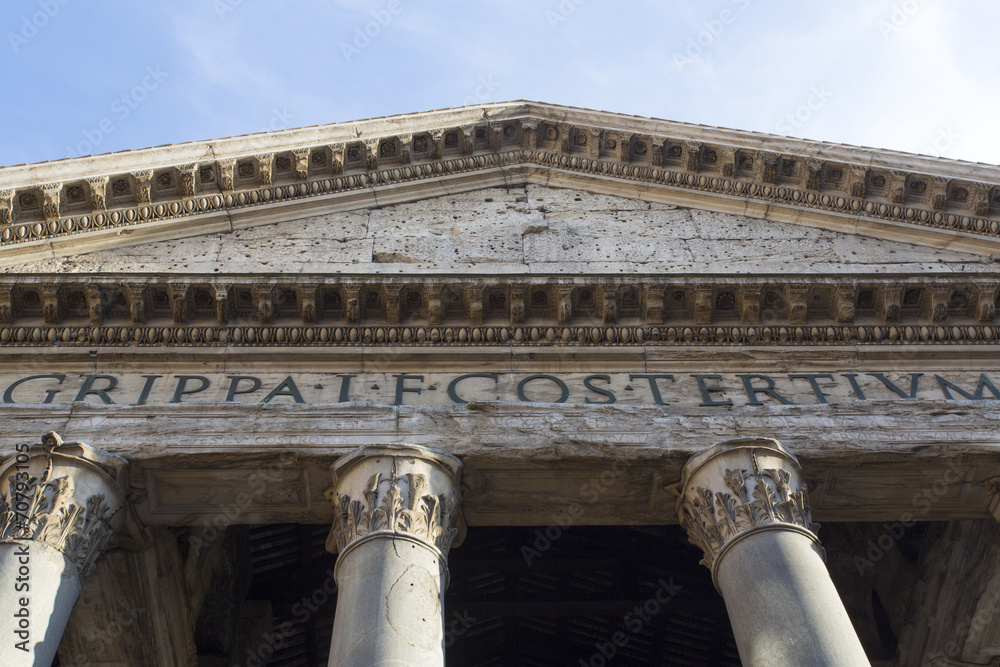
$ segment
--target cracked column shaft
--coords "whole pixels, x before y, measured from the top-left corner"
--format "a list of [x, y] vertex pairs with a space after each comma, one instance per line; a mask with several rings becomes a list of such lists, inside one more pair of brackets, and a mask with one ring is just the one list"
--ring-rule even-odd
[[681, 481], [673, 488], [678, 497], [678, 515], [692, 542], [702, 549], [717, 589], [723, 594], [743, 665], [750, 667], [800, 667], [806, 665], [829, 667], [862, 667], [870, 664], [825, 565], [825, 555], [814, 532], [819, 528], [813, 523], [799, 463], [775, 439], [746, 439], [723, 442], [693, 457], [683, 468]]
[[335, 485], [328, 494], [337, 514], [327, 542], [328, 551], [340, 553], [335, 568], [338, 595], [329, 662], [330, 667], [357, 667], [386, 664], [428, 667], [444, 666], [444, 591], [448, 583], [447, 554], [464, 536], [459, 480], [462, 467], [461, 460], [446, 453], [417, 446], [392, 444], [365, 446], [346, 455], [331, 467]]
[[24, 449], [5, 462], [0, 472], [0, 586], [0, 610], [4, 639], [0, 644], [0, 664], [12, 666], [48, 666], [53, 662], [68, 619], [79, 596], [82, 585], [94, 568], [99, 557], [112, 546], [116, 535], [126, 523], [125, 498], [128, 464], [123, 458], [94, 450], [80, 443], [62, 443], [57, 434], [49, 433], [43, 439], [42, 445]]

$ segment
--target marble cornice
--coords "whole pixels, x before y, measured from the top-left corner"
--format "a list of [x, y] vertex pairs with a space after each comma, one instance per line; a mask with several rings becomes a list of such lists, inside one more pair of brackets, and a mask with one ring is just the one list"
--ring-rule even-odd
[[372, 345], [455, 346], [558, 345], [583, 346], [658, 345], [814, 345], [996, 343], [1000, 336], [996, 313], [1000, 292], [1000, 277], [994, 275], [854, 276], [762, 275], [751, 278], [728, 276], [479, 276], [317, 275], [287, 276], [38, 274], [0, 277], [0, 346], [303, 346]]
[[701, 198], [709, 210], [742, 201], [748, 215], [764, 214], [753, 206], [785, 210], [789, 220], [798, 213], [821, 225], [826, 218], [843, 228], [846, 220], [874, 223], [874, 236], [880, 228], [933, 232], [940, 246], [950, 237], [975, 253], [1000, 250], [1000, 167], [829, 144], [531, 103], [517, 103], [426, 113], [57, 162], [0, 169], [0, 248], [28, 247], [58, 240], [69, 242], [60, 252], [71, 252], [74, 237], [104, 238], [109, 246], [126, 242], [118, 237], [145, 226], [179, 236], [203, 233], [207, 219], [310, 203], [345, 208], [364, 206], [372, 196], [386, 204], [434, 195], [427, 185], [465, 177], [464, 188], [485, 187], [500, 174], [507, 184], [561, 174], [560, 183], [635, 194], [635, 186], [695, 206]]

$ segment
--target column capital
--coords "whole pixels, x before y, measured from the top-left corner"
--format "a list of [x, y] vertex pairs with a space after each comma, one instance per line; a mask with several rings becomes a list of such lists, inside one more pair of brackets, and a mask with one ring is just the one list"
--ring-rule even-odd
[[681, 480], [669, 488], [677, 497], [677, 514], [691, 541], [704, 552], [703, 563], [712, 570], [714, 581], [717, 577], [717, 564], [724, 552], [740, 538], [755, 531], [781, 529], [804, 533], [819, 544], [816, 536], [819, 526], [812, 522], [806, 487], [798, 461], [777, 440], [752, 438], [724, 441], [694, 456], [683, 468]]
[[375, 444], [358, 448], [339, 459], [331, 467], [334, 484], [325, 497], [334, 504], [336, 515], [326, 546], [329, 552], [342, 552], [366, 538], [397, 535], [408, 536], [438, 550], [445, 559], [450, 548], [461, 543], [466, 529], [461, 509], [461, 492], [459, 486], [462, 464], [459, 459], [445, 452], [409, 444]]
[[81, 583], [91, 574], [99, 557], [116, 544], [116, 535], [127, 522], [126, 493], [128, 486], [128, 462], [123, 458], [96, 450], [77, 442], [63, 443], [58, 434], [51, 432], [43, 436], [41, 443], [30, 447], [19, 445], [17, 454], [5, 461], [0, 469], [0, 543], [31, 541], [44, 543], [61, 552], [75, 568]]

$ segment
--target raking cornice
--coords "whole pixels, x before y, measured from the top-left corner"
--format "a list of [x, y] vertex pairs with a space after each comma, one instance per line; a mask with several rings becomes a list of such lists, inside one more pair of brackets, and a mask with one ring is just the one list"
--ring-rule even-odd
[[0, 265], [157, 240], [224, 231], [318, 213], [394, 204], [478, 188], [531, 183], [565, 187], [813, 226], [987, 255], [1000, 252], [1000, 167], [527, 102], [515, 102], [405, 115], [0, 169]]

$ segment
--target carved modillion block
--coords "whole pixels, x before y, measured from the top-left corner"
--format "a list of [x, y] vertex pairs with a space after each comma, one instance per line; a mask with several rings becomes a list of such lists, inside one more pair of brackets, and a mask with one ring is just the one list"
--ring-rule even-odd
[[12, 224], [14, 219], [13, 212], [14, 190], [0, 190], [0, 225], [8, 225]]
[[678, 496], [677, 511], [680, 522], [687, 532], [692, 543], [701, 548], [704, 554], [703, 563], [712, 570], [715, 579], [718, 564], [726, 550], [741, 538], [760, 530], [786, 529], [805, 533], [814, 540], [819, 526], [812, 522], [806, 487], [797, 460], [774, 439], [735, 439], [718, 444], [693, 457], [684, 467], [681, 480], [670, 488]]
[[116, 544], [118, 535], [129, 523], [129, 529], [124, 532], [135, 537], [128, 545], [134, 548], [141, 545], [141, 536], [136, 523], [129, 517], [125, 494], [128, 487], [128, 463], [120, 457], [95, 450], [81, 443], [63, 443], [56, 433], [44, 435], [42, 443], [25, 449], [6, 461], [0, 474], [0, 542], [29, 541], [42, 542], [61, 552], [75, 568], [82, 583], [92, 572], [99, 557]]
[[460, 460], [444, 452], [413, 445], [386, 444], [365, 446], [342, 457], [330, 468], [335, 483], [326, 496], [334, 505], [336, 516], [327, 541], [327, 550], [341, 553], [362, 540], [404, 534], [438, 550], [446, 559], [449, 549], [464, 540], [465, 525], [461, 510], [461, 494], [459, 483], [462, 466]]

